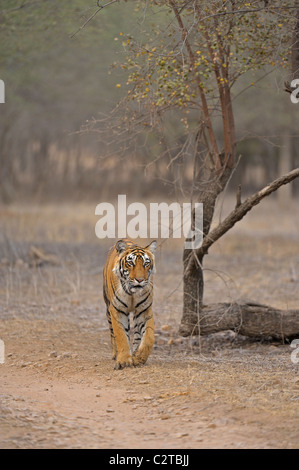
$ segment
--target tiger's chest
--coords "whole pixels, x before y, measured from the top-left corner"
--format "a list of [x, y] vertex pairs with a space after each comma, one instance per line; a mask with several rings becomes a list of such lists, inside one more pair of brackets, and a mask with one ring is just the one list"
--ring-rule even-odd
[[138, 289], [138, 291], [130, 294], [126, 293], [122, 288], [122, 290], [118, 289], [118, 294], [115, 296], [114, 301], [115, 306], [118, 310], [122, 311], [127, 314], [131, 312], [134, 312], [139, 309], [140, 306], [150, 297], [151, 293], [150, 289], [146, 287], [142, 289]]

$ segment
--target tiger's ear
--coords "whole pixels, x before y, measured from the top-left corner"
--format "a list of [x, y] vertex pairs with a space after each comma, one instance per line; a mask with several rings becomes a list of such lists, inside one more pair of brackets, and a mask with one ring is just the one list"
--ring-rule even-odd
[[116, 249], [118, 253], [119, 254], [120, 254], [126, 250], [127, 246], [126, 242], [123, 240], [118, 240], [116, 244]]
[[149, 245], [144, 248], [148, 249], [152, 254], [154, 254], [157, 246], [157, 242], [155, 239], [154, 241], [149, 244]]

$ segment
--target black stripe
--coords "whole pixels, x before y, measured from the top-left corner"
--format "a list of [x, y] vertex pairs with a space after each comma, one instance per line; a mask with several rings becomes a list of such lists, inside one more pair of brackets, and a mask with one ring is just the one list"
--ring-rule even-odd
[[127, 308], [128, 308], [128, 305], [120, 299], [119, 298], [115, 293], [115, 295], [116, 299], [124, 306]]
[[128, 308], [128, 305], [119, 298], [116, 293], [112, 284], [111, 285], [113, 292], [113, 293], [115, 297], [121, 304], [127, 308]]
[[127, 316], [129, 314], [119, 309], [112, 303], [112, 305], [115, 309], [116, 310], [120, 313], [121, 313]]
[[110, 304], [110, 302], [108, 298], [106, 293], [106, 289], [104, 289], [103, 292], [104, 300], [106, 304]]
[[149, 306], [137, 314], [137, 316], [135, 316], [136, 319], [143, 313], [149, 309], [151, 307], [152, 303], [149, 305]]
[[148, 294], [148, 295], [135, 306], [135, 308], [138, 308], [141, 304], [147, 300], [150, 295], [151, 295], [152, 291]]
[[138, 248], [135, 248], [131, 250], [130, 251], [127, 256], [131, 254], [135, 254], [136, 252], [139, 253], [143, 251]]

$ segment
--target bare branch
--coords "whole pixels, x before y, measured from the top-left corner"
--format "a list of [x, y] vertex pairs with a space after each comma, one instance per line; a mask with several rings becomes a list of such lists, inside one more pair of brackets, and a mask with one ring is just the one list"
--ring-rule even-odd
[[266, 10], [273, 11], [280, 11], [284, 10], [288, 11], [295, 10], [297, 6], [291, 6], [271, 7], [271, 8], [263, 6], [263, 7], [251, 9], [244, 9], [229, 11], [219, 12], [202, 17], [200, 21], [204, 22], [208, 19], [218, 17], [232, 15], [241, 15], [245, 14], [254, 13]]
[[197, 251], [197, 256], [201, 257], [208, 252], [208, 250], [213, 244], [216, 241], [224, 235], [228, 231], [239, 221], [256, 205], [264, 198], [277, 190], [281, 186], [289, 183], [298, 177], [299, 177], [299, 167], [278, 178], [259, 191], [248, 198], [234, 209], [223, 221], [205, 237], [201, 247]]
[[97, 2], [98, 9], [82, 24], [75, 32], [70, 35], [70, 38], [72, 38], [86, 26], [97, 14], [100, 11], [104, 8], [114, 3], [119, 2], [119, 0], [112, 0], [107, 3], [103, 5], [99, 5], [99, 0]]

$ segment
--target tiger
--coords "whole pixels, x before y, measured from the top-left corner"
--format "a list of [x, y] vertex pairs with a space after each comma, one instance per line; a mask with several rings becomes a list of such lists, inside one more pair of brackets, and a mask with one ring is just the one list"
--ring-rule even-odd
[[[103, 273], [103, 295], [106, 306], [106, 313], [109, 326], [113, 357], [115, 361], [115, 369], [122, 369], [126, 367], [144, 365], [152, 351], [154, 343], [154, 322], [152, 309], [153, 295], [153, 275], [156, 271], [154, 254], [158, 243], [154, 240], [144, 248], [137, 245], [128, 239], [121, 239], [109, 250]], [[130, 336], [130, 313], [133, 313], [133, 347], [131, 351]]]

